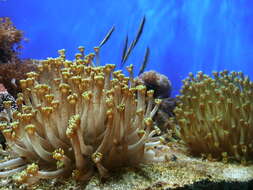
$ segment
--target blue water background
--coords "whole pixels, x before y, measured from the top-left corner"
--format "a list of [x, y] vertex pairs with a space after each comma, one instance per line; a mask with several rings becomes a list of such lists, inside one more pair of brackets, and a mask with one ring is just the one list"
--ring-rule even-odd
[[79, 45], [84, 45], [89, 52], [94, 46], [98, 45], [112, 25], [115, 25], [116, 29], [111, 38], [106, 44], [101, 51], [101, 60], [105, 63], [111, 63], [119, 65], [125, 37], [128, 34], [130, 40], [134, 39], [140, 20], [144, 14], [146, 17], [146, 25], [142, 36], [138, 44], [129, 58], [127, 65], [133, 63], [136, 67], [136, 74], [140, 67], [146, 47], [149, 46], [151, 51], [149, 64], [147, 70], [153, 69], [168, 76], [173, 85], [173, 95], [177, 94], [181, 85], [181, 80], [185, 78], [189, 72], [195, 73], [200, 70], [210, 75], [211, 71], [226, 69], [231, 70], [242, 71], [253, 78], [253, 0], [39, 0], [0, 0], [0, 16], [6, 16], [10, 17], [17, 27], [25, 32], [25, 36], [30, 40], [25, 44], [21, 54], [21, 58], [28, 58], [43, 59], [47, 57], [53, 57], [57, 56], [57, 50], [65, 47], [69, 59], [72, 59]]

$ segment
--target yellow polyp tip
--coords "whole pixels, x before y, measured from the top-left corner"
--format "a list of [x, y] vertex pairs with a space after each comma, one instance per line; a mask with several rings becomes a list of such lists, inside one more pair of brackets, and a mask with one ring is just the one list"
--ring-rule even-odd
[[76, 169], [72, 171], [72, 176], [73, 178], [78, 180], [80, 178], [81, 174], [80, 170], [78, 170]]
[[124, 112], [125, 108], [125, 104], [121, 104], [117, 106], [117, 110], [120, 112]]
[[84, 100], [88, 101], [92, 99], [92, 92], [91, 91], [87, 91], [83, 93], [82, 96]]
[[23, 170], [23, 171], [19, 173], [14, 175], [13, 178], [13, 180], [17, 182], [18, 183], [23, 183], [27, 180], [28, 176], [27, 172], [25, 171], [27, 170]]
[[162, 99], [155, 99], [155, 103], [158, 105], [160, 105], [162, 103]]
[[29, 165], [28, 165], [26, 169], [27, 174], [32, 175], [36, 175], [38, 173], [39, 167], [37, 164], [33, 163]]
[[82, 54], [80, 53], [76, 53], [75, 56], [76, 59], [80, 59], [82, 56]]
[[131, 88], [128, 90], [132, 93], [135, 93], [137, 89], [135, 88]]
[[19, 122], [17, 121], [15, 121], [10, 124], [10, 125], [13, 130], [15, 130], [19, 128]]
[[163, 144], [167, 143], [166, 142], [165, 138], [163, 137], [159, 137], [159, 141]]
[[59, 55], [64, 55], [66, 51], [65, 49], [62, 49], [58, 50]]
[[111, 65], [107, 64], [106, 66], [105, 64], [104, 71], [105, 73], [109, 73], [112, 72], [113, 69], [112, 69]]
[[72, 94], [67, 97], [68, 102], [72, 105], [75, 105], [77, 102], [77, 98], [78, 100], [77, 94]]
[[150, 90], [146, 92], [148, 93], [147, 94], [148, 98], [153, 98], [154, 92], [154, 90]]
[[53, 111], [53, 107], [42, 107], [41, 110], [41, 112], [47, 116], [49, 116]]
[[100, 86], [104, 84], [104, 77], [100, 75], [96, 76], [95, 75], [94, 79], [96, 83], [96, 84]]
[[108, 119], [112, 119], [113, 117], [113, 111], [114, 110], [111, 109], [107, 110], [106, 115]]
[[75, 131], [72, 129], [74, 128], [69, 126], [66, 131], [66, 135], [68, 138], [72, 138], [74, 135]]
[[[72, 62], [70, 61], [64, 61], [63, 64], [65, 68], [66, 69], [70, 67], [71, 64], [72, 66]], [[69, 71], [67, 70], [66, 70], [64, 71]], [[61, 71], [62, 71], [62, 70], [61, 69]]]
[[25, 130], [28, 134], [33, 135], [35, 133], [36, 129], [35, 125], [31, 124], [30, 124], [26, 126], [25, 125]]
[[38, 73], [34, 72], [29, 72], [25, 75], [29, 78], [37, 78], [39, 76]]
[[161, 134], [161, 130], [158, 128], [160, 127], [154, 126], [154, 128], [156, 132], [157, 135], [160, 135]]
[[68, 138], [72, 138], [74, 135], [78, 127], [80, 127], [80, 125], [81, 119], [79, 114], [75, 114], [77, 115], [72, 115], [69, 120], [68, 122], [69, 124], [66, 131], [66, 134]]
[[142, 116], [144, 115], [144, 110], [142, 109], [140, 109], [136, 111], [136, 114], [141, 117]]
[[5, 138], [10, 139], [11, 139], [12, 135], [12, 129], [7, 129], [7, 128], [3, 130], [2, 131], [2, 132], [5, 137]]
[[29, 122], [30, 122], [33, 116], [33, 114], [31, 113], [25, 113], [21, 114], [20, 120], [21, 119], [22, 121]]
[[70, 88], [70, 86], [69, 85], [65, 83], [61, 83], [59, 86], [59, 88], [61, 92], [61, 93], [65, 94], [69, 92]]
[[57, 78], [52, 81], [57, 85], [59, 85], [61, 81], [61, 79], [59, 78]]
[[55, 109], [59, 107], [60, 102], [57, 100], [55, 100], [51, 102], [51, 106]]
[[34, 85], [35, 81], [35, 79], [33, 78], [27, 78], [26, 81], [27, 81], [27, 85], [28, 87], [32, 87]]
[[245, 153], [243, 154], [247, 153], [248, 147], [245, 145], [241, 145], [241, 149], [242, 153]]
[[54, 95], [52, 94], [46, 94], [45, 97], [46, 101], [50, 103], [53, 101], [54, 97]]
[[103, 158], [103, 154], [99, 152], [96, 152], [92, 154], [92, 160], [95, 164], [99, 162], [101, 162], [101, 161]]
[[137, 86], [136, 87], [137, 91], [141, 93], [142, 94], [144, 94], [146, 91], [146, 87], [143, 85], [139, 85]]
[[144, 124], [148, 127], [152, 126], [153, 125], [153, 121], [151, 117], [146, 118], [144, 120]]
[[37, 69], [40, 73], [44, 71], [44, 69], [42, 65], [37, 65]]
[[85, 49], [84, 46], [79, 46], [78, 49], [81, 53], [84, 52]]
[[74, 76], [70, 78], [73, 82], [73, 83], [78, 85], [79, 84], [81, 83], [81, 77], [79, 76]]
[[7, 109], [11, 108], [12, 101], [3, 101], [3, 105], [5, 109]]
[[98, 53], [100, 49], [99, 47], [94, 47], [95, 54], [96, 53]]
[[138, 133], [138, 135], [140, 138], [144, 136], [142, 135], [145, 135], [147, 133], [143, 130], [139, 130]]
[[127, 67], [126, 68], [129, 73], [133, 72], [133, 64], [131, 64]]
[[131, 93], [129, 93], [129, 88], [127, 86], [123, 86], [121, 90], [122, 90], [122, 94], [125, 96], [130, 96]]
[[111, 108], [112, 108], [114, 104], [113, 101], [112, 97], [108, 98], [106, 98], [105, 102], [108, 107]]
[[57, 149], [52, 153], [52, 157], [56, 160], [58, 160], [58, 161], [62, 159], [64, 155], [64, 150], [60, 148], [58, 149]]
[[67, 79], [70, 78], [71, 74], [68, 72], [62, 72], [62, 75], [63, 79]]
[[7, 129], [8, 124], [6, 123], [8, 122], [0, 122], [0, 129], [1, 131]]
[[226, 152], [222, 152], [221, 156], [222, 154], [222, 157], [227, 157], [228, 155], [228, 153]]
[[20, 83], [20, 87], [23, 89], [27, 88], [27, 84], [26, 80], [20, 80], [19, 83]]

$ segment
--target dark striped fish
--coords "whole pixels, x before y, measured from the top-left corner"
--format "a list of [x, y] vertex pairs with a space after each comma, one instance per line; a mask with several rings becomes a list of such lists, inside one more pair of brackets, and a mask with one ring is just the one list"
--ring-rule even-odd
[[124, 64], [127, 60], [130, 54], [134, 47], [134, 40], [130, 45], [125, 54], [123, 61], [123, 66]]
[[99, 46], [100, 49], [108, 40], [115, 29], [115, 28], [113, 25], [112, 27], [109, 31], [105, 37], [101, 42]]
[[148, 48], [147, 46], [146, 50], [143, 62], [142, 63], [140, 70], [138, 74], [138, 76], [143, 73], [146, 67], [149, 60], [150, 52], [149, 46]]
[[128, 35], [127, 35], [124, 42], [124, 46], [121, 59], [121, 65], [122, 63], [121, 67], [122, 66], [124, 65], [122, 64], [125, 56], [126, 54], [128, 43]]
[[141, 23], [140, 23], [138, 31], [134, 41], [134, 45], [132, 46], [136, 47], [135, 46], [139, 40], [141, 35], [142, 34], [146, 19], [144, 15], [144, 17], [142, 19]]
[[123, 66], [124, 64], [132, 51], [138, 42], [142, 34], [145, 23], [145, 15], [142, 19], [141, 24], [140, 22], [139, 28], [137, 34], [135, 38], [131, 43], [129, 48], [128, 48], [123, 60]]

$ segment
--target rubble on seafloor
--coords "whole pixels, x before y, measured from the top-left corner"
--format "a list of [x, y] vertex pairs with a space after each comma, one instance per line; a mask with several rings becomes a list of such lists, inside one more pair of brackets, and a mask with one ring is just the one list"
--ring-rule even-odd
[[0, 190], [29, 189], [43, 190], [52, 189], [59, 190], [57, 189], [76, 190], [80, 189], [89, 190], [121, 190], [136, 190], [181, 189], [179, 190], [188, 189], [252, 189], [253, 185], [253, 165], [245, 166], [237, 164], [225, 164], [221, 162], [213, 162], [196, 158], [192, 158], [185, 154], [172, 148], [172, 150], [169, 156], [169, 161], [164, 163], [164, 162], [148, 164], [143, 164], [136, 167], [129, 168], [129, 167], [122, 168], [111, 173], [111, 176], [107, 179], [102, 179], [97, 175], [93, 176], [87, 183], [75, 181], [72, 177], [67, 179], [63, 178], [48, 180], [42, 180], [32, 186], [18, 185], [13, 182], [11, 178], [4, 178], [0, 180]]

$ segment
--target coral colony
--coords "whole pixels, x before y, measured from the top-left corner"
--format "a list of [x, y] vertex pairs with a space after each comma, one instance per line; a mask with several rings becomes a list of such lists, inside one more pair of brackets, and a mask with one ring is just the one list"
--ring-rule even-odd
[[27, 79], [19, 81], [23, 92], [17, 95], [17, 111], [11, 110], [11, 101], [5, 101], [4, 106], [10, 116], [10, 121], [2, 122], [0, 127], [10, 149], [9, 153], [17, 158], [0, 163], [0, 168], [5, 170], [0, 172], [1, 177], [9, 176], [19, 172], [14, 177], [16, 181], [31, 184], [42, 178], [54, 178], [72, 173], [73, 177], [80, 180], [88, 180], [96, 168], [102, 177], [106, 177], [109, 170], [120, 166], [133, 165], [147, 161], [164, 161], [167, 157], [160, 148], [157, 152], [155, 148], [161, 144], [162, 139], [159, 135], [160, 131], [154, 124], [153, 118], [158, 109], [161, 99], [153, 99], [154, 90], [147, 91], [145, 85], [137, 85], [132, 76], [133, 66], [126, 67], [131, 77], [124, 76], [120, 70], [114, 71], [116, 65], [95, 66], [93, 59], [98, 56], [99, 48], [95, 48], [95, 54], [91, 53], [85, 56], [83, 47], [79, 47], [80, 53], [76, 54], [74, 61], [65, 60], [65, 50], [59, 50], [60, 56], [41, 61], [37, 68], [38, 72], [27, 73]]
[[24, 38], [23, 37], [23, 32], [17, 29], [13, 24], [9, 18], [5, 17], [0, 17], [0, 84], [2, 83], [7, 89], [9, 93], [16, 97], [17, 93], [22, 91], [21, 90], [19, 86], [19, 80], [24, 78], [26, 73], [31, 71], [35, 68], [31, 60], [23, 60], [19, 59], [18, 54], [19, 50], [22, 48], [21, 43], [21, 42]]
[[221, 160], [226, 163], [230, 160], [235, 160], [239, 161], [243, 164], [252, 159], [253, 153], [253, 143], [252, 139], [253, 129], [253, 84], [249, 79], [249, 77], [245, 76], [240, 72], [229, 72], [225, 70], [219, 73], [217, 72], [213, 72], [214, 79], [200, 72], [199, 72], [195, 78], [191, 72], [188, 79], [184, 80], [184, 85], [179, 96], [180, 102], [174, 111], [176, 115], [177, 121], [180, 128], [175, 128], [179, 136], [189, 148], [194, 155], [201, 155], [208, 158], [210, 160], [216, 159]]

